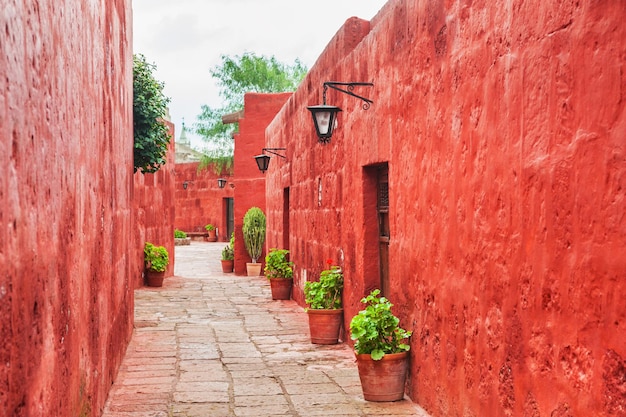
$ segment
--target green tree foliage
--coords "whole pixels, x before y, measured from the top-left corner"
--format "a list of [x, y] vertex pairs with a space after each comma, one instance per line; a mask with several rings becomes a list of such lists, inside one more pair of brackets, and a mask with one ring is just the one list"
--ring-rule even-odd
[[258, 56], [253, 53], [245, 53], [241, 56], [230, 57], [225, 55], [221, 56], [222, 62], [210, 71], [212, 77], [216, 79], [220, 88], [220, 96], [223, 100], [223, 106], [219, 108], [212, 108], [204, 104], [194, 126], [195, 132], [207, 142], [206, 156], [199, 167], [203, 168], [212, 163], [218, 173], [225, 169], [230, 171], [234, 151], [233, 132], [238, 128], [237, 124], [226, 125], [222, 123], [222, 116], [240, 111], [243, 107], [245, 93], [251, 92], [264, 93], [271, 93], [295, 91], [306, 74], [308, 69], [296, 59], [293, 65], [287, 65], [278, 61], [275, 57]]
[[167, 127], [163, 120], [167, 112], [167, 106], [170, 99], [164, 96], [163, 91], [164, 84], [155, 79], [153, 75], [156, 66], [147, 62], [145, 56], [136, 53], [133, 58], [133, 104], [134, 136], [134, 171], [140, 170], [143, 174], [157, 172], [165, 162], [166, 155], [170, 137]]

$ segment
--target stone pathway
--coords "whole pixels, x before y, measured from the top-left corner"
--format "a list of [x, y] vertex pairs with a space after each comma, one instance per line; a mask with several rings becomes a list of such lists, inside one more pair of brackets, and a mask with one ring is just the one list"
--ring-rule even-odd
[[102, 417], [218, 417], [251, 416], [259, 417], [282, 416], [413, 416], [428, 417], [427, 413], [407, 399], [391, 403], [364, 402], [353, 352], [347, 344], [324, 346], [310, 344], [307, 317], [302, 307], [291, 301], [272, 301], [269, 284], [264, 277], [245, 277], [222, 273], [219, 260], [223, 243], [192, 242], [191, 246], [177, 246], [175, 276], [166, 279], [162, 288], [141, 288], [135, 291], [135, 330], [117, 379], [111, 391]]

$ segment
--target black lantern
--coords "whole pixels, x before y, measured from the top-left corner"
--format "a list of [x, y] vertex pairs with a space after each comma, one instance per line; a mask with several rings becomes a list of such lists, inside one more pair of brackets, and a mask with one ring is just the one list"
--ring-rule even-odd
[[223, 178], [218, 178], [217, 180], [219, 189], [223, 189], [224, 188], [227, 182], [227, 180]]
[[329, 142], [332, 135], [333, 131], [337, 124], [337, 116], [338, 112], [342, 111], [340, 107], [325, 105], [319, 105], [315, 106], [308, 106], [307, 109], [311, 111], [317, 135], [320, 142], [325, 143]]
[[183, 185], [183, 189], [185, 189], [185, 191], [188, 187], [188, 182], [186, 181], [184, 181], [182, 185]]
[[261, 155], [257, 155], [254, 157], [256, 161], [259, 170], [263, 173], [268, 169], [269, 164], [270, 160], [270, 156], [263, 154], [259, 154]]
[[353, 82], [324, 82], [323, 87], [323, 105], [309, 106], [306, 108], [311, 111], [317, 135], [320, 143], [328, 143], [337, 124], [337, 116], [338, 112], [342, 111], [340, 107], [326, 105], [326, 92], [329, 87], [357, 98], [363, 101], [362, 109], [367, 110], [373, 101], [367, 98], [357, 95], [353, 91], [356, 86], [373, 86], [373, 83]]
[[262, 154], [254, 156], [258, 167], [263, 174], [268, 168], [271, 156], [265, 154], [265, 152], [271, 153], [284, 159], [286, 158], [285, 156], [280, 154], [274, 151], [282, 150], [286, 150], [286, 148], [262, 148]]

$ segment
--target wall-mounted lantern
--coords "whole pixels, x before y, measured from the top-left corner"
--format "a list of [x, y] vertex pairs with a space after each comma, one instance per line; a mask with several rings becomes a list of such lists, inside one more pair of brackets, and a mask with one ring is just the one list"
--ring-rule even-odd
[[185, 190], [188, 188], [189, 184], [189, 182], [188, 181], [184, 181], [182, 185]]
[[227, 180], [223, 178], [219, 178], [217, 179], [218, 187], [221, 189], [223, 189], [225, 186], [227, 182]]
[[262, 154], [254, 156], [258, 167], [263, 174], [268, 168], [271, 156], [265, 154], [266, 152], [280, 157], [284, 159], [287, 157], [274, 151], [285, 151], [287, 148], [262, 148]]
[[373, 83], [355, 82], [323, 82], [323, 105], [309, 106], [306, 108], [311, 112], [317, 135], [320, 143], [324, 144], [329, 142], [333, 132], [337, 124], [337, 116], [338, 112], [343, 111], [338, 107], [326, 104], [326, 92], [329, 87], [336, 90], [357, 98], [363, 101], [362, 109], [367, 110], [374, 101], [356, 94], [353, 91], [356, 86], [373, 86]]

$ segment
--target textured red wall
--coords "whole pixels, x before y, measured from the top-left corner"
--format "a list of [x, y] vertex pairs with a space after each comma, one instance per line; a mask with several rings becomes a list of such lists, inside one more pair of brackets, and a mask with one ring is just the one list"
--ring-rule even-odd
[[135, 256], [139, 258], [141, 262], [134, 274], [135, 280], [135, 287], [141, 287], [144, 283], [144, 266], [143, 262], [145, 241], [160, 246], [164, 246], [168, 252], [169, 264], [165, 274], [166, 278], [173, 275], [175, 261], [174, 238], [176, 166], [173, 161], [175, 161], [174, 124], [165, 120], [171, 138], [166, 157], [166, 163], [155, 173], [143, 174], [137, 171], [134, 175], [134, 208], [136, 215], [135, 235], [137, 244], [133, 249]]
[[[626, 256], [626, 108], [623, 97], [626, 86], [626, 7], [619, 1], [591, 2], [463, 2], [391, 0], [370, 23], [351, 18], [332, 40], [301, 86], [266, 130], [266, 142], [287, 145], [287, 164], [267, 174], [268, 247], [282, 242], [285, 219], [289, 218], [289, 243], [296, 266], [297, 300], [304, 278], [315, 278], [327, 258], [337, 259], [344, 266], [346, 321], [360, 308], [359, 298], [378, 282], [376, 219], [373, 215], [372, 171], [375, 164], [388, 163], [390, 212], [390, 297], [404, 326], [414, 330], [409, 395], [435, 416], [626, 416]], [[328, 145], [317, 144], [306, 105], [319, 104], [323, 81], [373, 81], [374, 88], [359, 91], [374, 100], [371, 110], [363, 111], [357, 99], [330, 90], [327, 102], [343, 108], [337, 131]], [[289, 211], [285, 217], [284, 188], [289, 187]]]
[[119, 366], [132, 331], [133, 307], [133, 287], [129, 281], [141, 261], [129, 254], [135, 250], [134, 235], [133, 189], [131, 1], [90, 2], [89, 8], [80, 0], [45, 2], [30, 0], [4, 0], [0, 14], [2, 37], [0, 45], [0, 305], [0, 416], [99, 416], [110, 386]]
[[[243, 218], [248, 209], [254, 206], [258, 207], [265, 212], [265, 175], [260, 172], [253, 156], [261, 154], [264, 147], [280, 147], [271, 145], [264, 145], [266, 127], [293, 93], [260, 94], [256, 93], [247, 93], [244, 98], [244, 117], [239, 120], [239, 132], [235, 136], [234, 172], [235, 178], [234, 216], [235, 220], [235, 266], [234, 272], [239, 275], [246, 275], [246, 263], [252, 262], [244, 246], [242, 231]], [[272, 156], [268, 171], [274, 170], [285, 164], [284, 159]], [[266, 256], [264, 251], [262, 259]]]
[[[206, 232], [205, 225], [212, 224], [218, 228], [218, 241], [226, 241], [230, 239], [227, 232], [227, 215], [225, 199], [234, 197], [233, 176], [218, 175], [214, 173], [211, 167], [198, 171], [198, 163], [192, 163], [176, 164], [175, 207], [175, 219], [174, 224], [175, 228], [187, 232]], [[220, 189], [217, 182], [217, 178], [225, 178], [228, 182], [224, 188]], [[182, 185], [187, 182], [187, 189]]]

